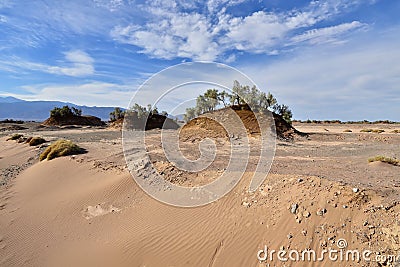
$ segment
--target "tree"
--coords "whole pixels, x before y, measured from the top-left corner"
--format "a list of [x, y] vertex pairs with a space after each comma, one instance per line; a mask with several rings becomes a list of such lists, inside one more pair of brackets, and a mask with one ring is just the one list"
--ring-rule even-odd
[[187, 107], [186, 112], [184, 115], [184, 121], [187, 122], [191, 120], [196, 117], [196, 108], [188, 108]]
[[277, 114], [281, 115], [284, 120], [290, 124], [292, 123], [292, 112], [289, 108], [288, 106], [284, 105], [276, 105], [274, 106], [274, 110]]
[[68, 105], [67, 105], [60, 108], [56, 107], [50, 111], [50, 117], [58, 118], [62, 118], [74, 116], [74, 114], [71, 109]]
[[72, 110], [73, 114], [77, 116], [81, 116], [82, 114], [82, 110], [74, 107], [72, 107]]
[[223, 107], [227, 107], [229, 103], [225, 102], [230, 98], [230, 94], [228, 93], [225, 90], [221, 92], [218, 94], [218, 101], [223, 102], [221, 103], [225, 106]]
[[115, 106], [114, 111], [110, 112], [110, 122], [111, 122], [115, 121], [124, 117], [125, 113], [125, 112], [120, 109], [122, 108], [116, 107]]

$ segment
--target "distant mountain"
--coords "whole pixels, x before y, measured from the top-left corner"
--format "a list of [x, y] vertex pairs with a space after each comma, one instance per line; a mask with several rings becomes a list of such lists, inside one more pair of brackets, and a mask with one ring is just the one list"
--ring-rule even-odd
[[7, 97], [0, 97], [0, 103], [12, 103], [19, 102], [23, 102], [25, 101], [14, 97], [9, 96]]
[[82, 110], [82, 115], [90, 115], [98, 117], [105, 121], [109, 120], [109, 113], [113, 111], [115, 107], [95, 107], [81, 106], [66, 102], [54, 101], [26, 101], [12, 97], [0, 97], [0, 120], [9, 119], [29, 121], [42, 121], [46, 120], [49, 116], [51, 110], [55, 107], [61, 107], [67, 105], [78, 108]]

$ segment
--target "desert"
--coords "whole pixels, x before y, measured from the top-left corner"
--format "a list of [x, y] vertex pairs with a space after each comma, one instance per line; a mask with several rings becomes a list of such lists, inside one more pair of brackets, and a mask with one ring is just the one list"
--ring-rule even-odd
[[[38, 156], [44, 149], [44, 145], [34, 146], [6, 139], [15, 131], [3, 131], [1, 139], [1, 165], [2, 177], [1, 198], [1, 266], [54, 266], [54, 261], [59, 266], [164, 266], [264, 266], [268, 263], [280, 266], [280, 262], [260, 262], [256, 253], [266, 247], [277, 250], [295, 248], [321, 250], [325, 248], [336, 248], [338, 239], [346, 239], [349, 248], [368, 249], [389, 257], [378, 262], [362, 262], [366, 266], [383, 266], [395, 263], [388, 255], [397, 255], [399, 248], [399, 194], [400, 186], [398, 166], [380, 162], [369, 163], [368, 159], [377, 155], [398, 156], [400, 136], [392, 131], [400, 128], [399, 124], [381, 124], [372, 126], [386, 131], [380, 134], [359, 132], [371, 125], [357, 125], [293, 123], [295, 128], [308, 135], [297, 136], [291, 141], [282, 139], [277, 142], [275, 158], [267, 178], [256, 192], [248, 193], [248, 180], [253, 170], [249, 169], [234, 190], [217, 202], [198, 208], [182, 208], [170, 206], [156, 201], [141, 190], [129, 174], [122, 151], [121, 130], [101, 127], [49, 130], [29, 122], [18, 133], [25, 136], [41, 136], [50, 143], [61, 138], [71, 140], [86, 149], [87, 153], [57, 158], [50, 161], [39, 161]], [[184, 177], [177, 175], [171, 169], [163, 168], [179, 183], [188, 185], [211, 178], [211, 174]], [[160, 129], [146, 131], [150, 144], [158, 145]], [[359, 266], [361, 259], [347, 262], [338, 262], [338, 266]], [[316, 262], [293, 262], [290, 266], [314, 266]], [[331, 266], [333, 262], [325, 261], [322, 266]], [[342, 132], [349, 128], [353, 132]]]

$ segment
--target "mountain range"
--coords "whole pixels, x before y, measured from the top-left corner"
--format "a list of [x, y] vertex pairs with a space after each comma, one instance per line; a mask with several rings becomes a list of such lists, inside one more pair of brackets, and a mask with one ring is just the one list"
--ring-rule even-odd
[[98, 117], [105, 121], [109, 120], [109, 115], [114, 109], [114, 107], [110, 107], [82, 106], [71, 103], [58, 101], [28, 101], [8, 96], [10, 97], [0, 97], [0, 120], [11, 119], [17, 120], [32, 121], [43, 121], [49, 117], [50, 111], [55, 107], [61, 107], [67, 105], [71, 107], [75, 107], [82, 110], [82, 115], [90, 115]]

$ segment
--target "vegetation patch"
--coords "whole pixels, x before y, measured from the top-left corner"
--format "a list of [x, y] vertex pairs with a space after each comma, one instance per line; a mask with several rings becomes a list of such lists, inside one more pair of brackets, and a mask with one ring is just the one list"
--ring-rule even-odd
[[81, 154], [86, 152], [86, 150], [80, 147], [74, 143], [69, 140], [66, 140], [62, 139], [55, 142], [48, 147], [46, 149], [39, 157], [40, 161], [44, 160], [45, 159], [50, 160], [59, 157], [70, 155]]
[[342, 132], [344, 132], [351, 133], [352, 131], [353, 130], [347, 129]]
[[364, 132], [371, 133], [371, 132], [373, 133], [377, 133], [379, 134], [385, 132], [384, 130], [380, 129], [364, 129], [360, 130], [360, 132]]
[[400, 133], [400, 130], [396, 129], [391, 132], [393, 133]]
[[17, 140], [21, 138], [22, 137], [24, 136], [21, 134], [15, 134], [10, 137], [6, 139], [6, 141], [11, 140]]
[[27, 143], [31, 146], [36, 146], [44, 143], [47, 142], [46, 140], [40, 137], [30, 137], [26, 140], [26, 144]]
[[375, 162], [377, 161], [386, 163], [397, 166], [400, 166], [400, 160], [393, 158], [382, 156], [379, 155], [368, 159], [368, 162]]

